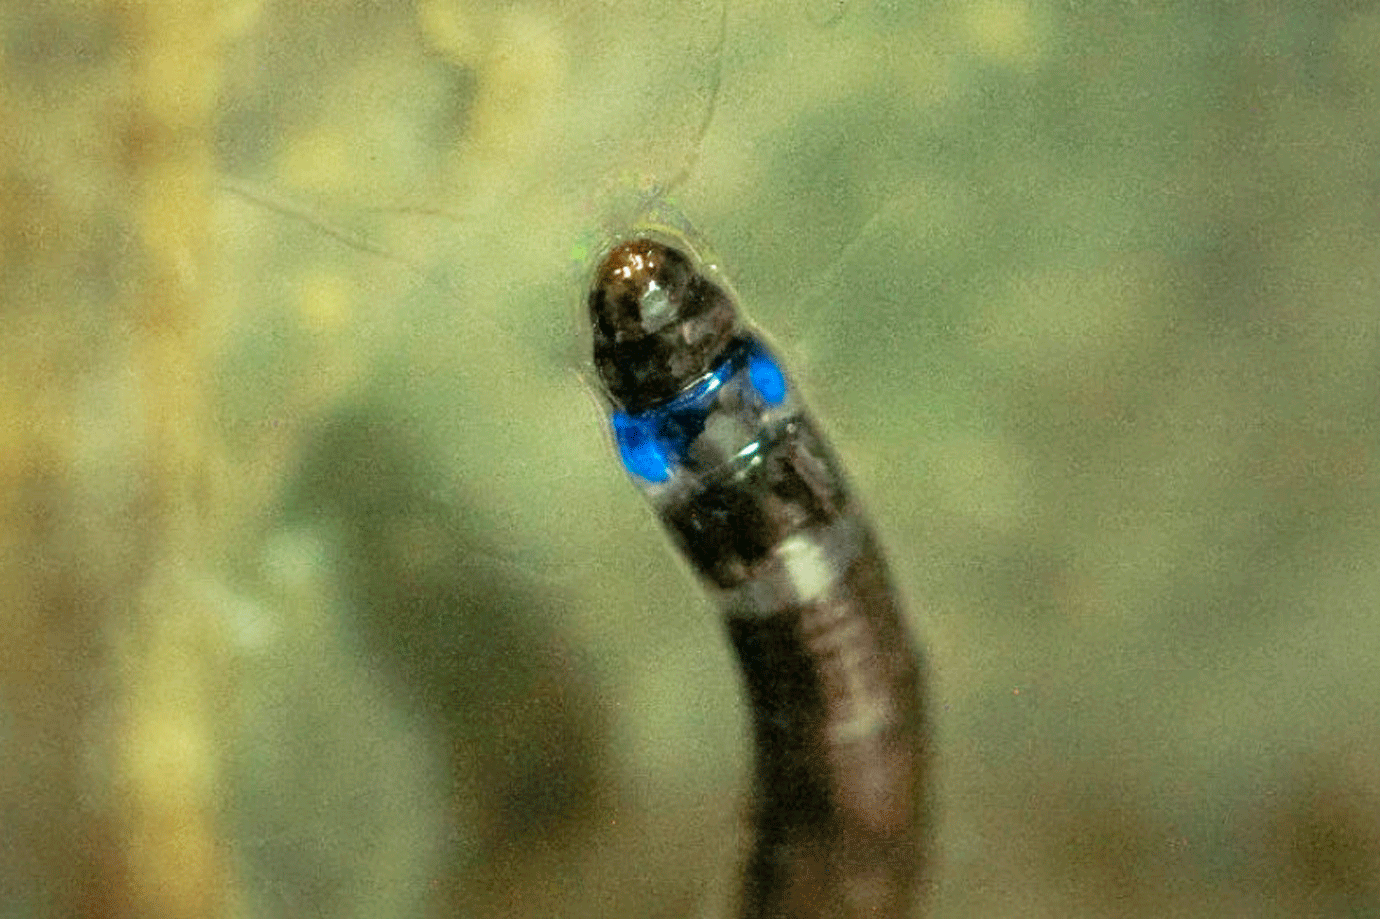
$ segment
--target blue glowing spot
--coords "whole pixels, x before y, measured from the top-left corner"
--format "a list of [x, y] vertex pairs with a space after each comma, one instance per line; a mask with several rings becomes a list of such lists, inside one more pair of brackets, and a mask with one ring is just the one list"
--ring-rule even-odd
[[657, 437], [655, 417], [647, 418], [634, 417], [622, 412], [613, 412], [612, 424], [623, 464], [632, 475], [650, 482], [659, 483], [668, 480], [671, 475], [671, 459]]
[[773, 406], [779, 405], [784, 399], [787, 391], [787, 384], [781, 369], [768, 353], [760, 348], [754, 348], [748, 359], [748, 374], [751, 385], [767, 404]]

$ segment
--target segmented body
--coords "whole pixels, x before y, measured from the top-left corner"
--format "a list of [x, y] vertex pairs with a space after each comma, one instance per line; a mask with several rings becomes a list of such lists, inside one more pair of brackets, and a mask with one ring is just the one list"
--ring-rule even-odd
[[881, 551], [832, 452], [770, 351], [743, 321], [728, 290], [714, 281], [680, 243], [643, 236], [610, 249], [598, 266], [589, 296], [595, 364], [611, 406], [611, 421], [624, 465], [724, 614], [750, 700], [756, 759], [752, 818], [755, 840], [745, 868], [739, 913], [744, 919], [838, 917], [889, 919], [910, 914], [922, 861], [922, 820], [927, 759], [920, 665]]

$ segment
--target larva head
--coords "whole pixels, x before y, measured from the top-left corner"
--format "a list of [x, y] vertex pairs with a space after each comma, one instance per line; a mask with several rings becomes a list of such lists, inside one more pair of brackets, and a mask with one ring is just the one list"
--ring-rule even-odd
[[606, 391], [616, 405], [634, 414], [670, 399], [712, 370], [737, 336], [739, 324], [735, 305], [725, 290], [711, 281], [683, 251], [652, 239], [636, 238], [616, 245], [597, 267], [588, 299], [593, 335], [594, 363]]

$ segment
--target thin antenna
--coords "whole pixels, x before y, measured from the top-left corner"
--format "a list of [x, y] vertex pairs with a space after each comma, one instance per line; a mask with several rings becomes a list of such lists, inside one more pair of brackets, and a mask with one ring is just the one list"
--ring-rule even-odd
[[680, 171], [663, 186], [658, 197], [669, 196], [673, 191], [687, 180], [697, 165], [701, 148], [710, 128], [716, 112], [722, 82], [724, 53], [726, 45], [729, 0], [723, 0], [720, 11], [719, 31], [714, 49], [714, 65], [709, 86], [709, 99], [695, 135], [695, 140]]
[[260, 207], [310, 226], [350, 248], [373, 255], [418, 271], [423, 267], [417, 262], [372, 242], [362, 235], [325, 219], [305, 206], [283, 196], [256, 189], [238, 180], [232, 178], [220, 180], [219, 186], [226, 191]]

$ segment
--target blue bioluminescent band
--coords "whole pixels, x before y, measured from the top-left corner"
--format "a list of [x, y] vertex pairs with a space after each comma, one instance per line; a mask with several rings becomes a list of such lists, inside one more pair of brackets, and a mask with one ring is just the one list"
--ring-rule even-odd
[[611, 412], [611, 420], [623, 465], [632, 475], [652, 483], [666, 482], [681, 463], [690, 444], [701, 434], [711, 415], [720, 410], [720, 400], [725, 391], [742, 384], [755, 395], [756, 409], [779, 406], [785, 399], [788, 386], [784, 375], [775, 359], [756, 339], [747, 339], [724, 359], [711, 373], [671, 400], [636, 414], [619, 411]]

